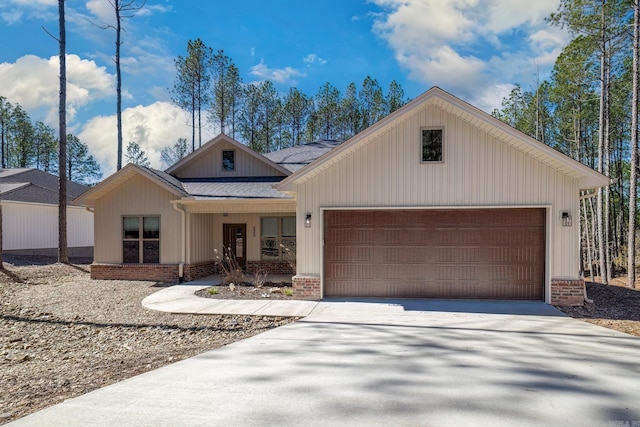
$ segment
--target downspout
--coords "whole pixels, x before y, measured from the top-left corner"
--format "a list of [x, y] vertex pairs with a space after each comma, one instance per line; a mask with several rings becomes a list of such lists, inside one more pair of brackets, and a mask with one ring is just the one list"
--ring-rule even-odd
[[179, 264], [179, 279], [183, 278], [184, 274], [184, 267], [186, 256], [186, 246], [185, 242], [186, 230], [185, 219], [186, 213], [183, 207], [179, 203], [173, 204], [174, 209], [181, 213], [181, 218], [181, 260]]

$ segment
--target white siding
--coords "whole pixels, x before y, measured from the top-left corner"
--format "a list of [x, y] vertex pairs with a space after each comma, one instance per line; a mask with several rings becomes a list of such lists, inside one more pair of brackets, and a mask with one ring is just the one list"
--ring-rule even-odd
[[[537, 206], [549, 208], [547, 266], [550, 276], [578, 277], [578, 184], [576, 180], [540, 162], [462, 119], [432, 105], [421, 109], [372, 136], [357, 150], [296, 187], [298, 204], [298, 274], [322, 274], [322, 208], [339, 207], [408, 207], [417, 208], [462, 207]], [[429, 126], [441, 126], [445, 128], [444, 163], [420, 163], [420, 128]], [[561, 227], [560, 214], [563, 210], [569, 211], [574, 218], [574, 227]], [[303, 222], [307, 213], [312, 213], [312, 227], [305, 230]]]
[[[58, 247], [58, 206], [52, 205], [25, 203], [6, 201], [2, 201], [3, 217], [3, 250], [45, 249]], [[93, 214], [82, 207], [67, 207], [67, 231], [68, 247], [93, 247]]]

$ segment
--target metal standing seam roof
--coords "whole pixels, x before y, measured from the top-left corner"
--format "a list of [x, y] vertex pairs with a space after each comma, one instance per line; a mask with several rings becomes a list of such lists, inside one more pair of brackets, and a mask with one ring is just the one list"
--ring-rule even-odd
[[184, 182], [183, 185], [189, 194], [197, 200], [236, 199], [290, 199], [291, 197], [272, 188], [275, 182]]

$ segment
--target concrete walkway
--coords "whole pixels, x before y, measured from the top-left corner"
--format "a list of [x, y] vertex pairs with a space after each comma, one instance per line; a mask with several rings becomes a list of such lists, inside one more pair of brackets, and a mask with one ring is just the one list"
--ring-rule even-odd
[[640, 339], [566, 317], [552, 307], [542, 303], [408, 300], [366, 301], [322, 301], [302, 320], [89, 393], [18, 420], [11, 426], [334, 426], [632, 426], [640, 424]]
[[313, 301], [263, 299], [259, 300], [230, 300], [198, 297], [194, 294], [199, 290], [222, 284], [222, 276], [211, 276], [206, 278], [166, 288], [148, 296], [142, 301], [142, 305], [147, 308], [158, 311], [182, 314], [215, 314], [276, 316], [295, 317], [303, 317], [309, 315], [318, 303]]

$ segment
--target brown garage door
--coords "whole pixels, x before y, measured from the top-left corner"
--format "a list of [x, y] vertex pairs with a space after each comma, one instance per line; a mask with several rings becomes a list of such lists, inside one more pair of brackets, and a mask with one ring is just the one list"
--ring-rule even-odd
[[515, 209], [417, 210], [325, 211], [324, 216], [324, 292], [326, 296], [460, 298], [542, 300], [544, 291], [545, 229], [545, 209]]

